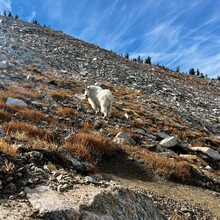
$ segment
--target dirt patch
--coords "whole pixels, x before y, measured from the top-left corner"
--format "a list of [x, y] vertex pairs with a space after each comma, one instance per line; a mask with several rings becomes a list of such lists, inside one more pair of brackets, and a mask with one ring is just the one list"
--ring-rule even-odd
[[[201, 216], [210, 211], [213, 217], [213, 218], [220, 219], [220, 194], [214, 191], [192, 186], [187, 185], [183, 185], [167, 181], [156, 176], [151, 169], [147, 170], [135, 161], [130, 159], [127, 154], [119, 153], [112, 157], [104, 158], [98, 165], [97, 172], [100, 177], [107, 179], [111, 179], [115, 181], [119, 181], [122, 186], [127, 187], [136, 188], [140, 188], [146, 191], [150, 194], [165, 201], [173, 200], [173, 206], [170, 211], [171, 212], [178, 208], [182, 206], [190, 208], [195, 211], [195, 206], [200, 211]], [[208, 217], [200, 218], [201, 219], [213, 219]], [[168, 211], [163, 210], [164, 211], [169, 213], [165, 214], [172, 214]], [[170, 209], [170, 207], [164, 207], [165, 208]], [[192, 217], [187, 219], [193, 219]]]

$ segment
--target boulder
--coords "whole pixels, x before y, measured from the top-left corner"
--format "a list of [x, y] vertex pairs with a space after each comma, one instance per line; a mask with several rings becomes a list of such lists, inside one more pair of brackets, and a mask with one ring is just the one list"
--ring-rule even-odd
[[169, 148], [176, 146], [177, 144], [178, 143], [176, 138], [172, 136], [173, 137], [168, 137], [164, 139], [159, 143], [162, 147]]
[[93, 219], [107, 219], [111, 220], [116, 219], [137, 219], [160, 220], [164, 220], [166, 219], [155, 206], [151, 198], [147, 196], [147, 194], [142, 191], [136, 190], [138, 189], [133, 190], [126, 188], [117, 187], [99, 188], [89, 185], [87, 186], [82, 186], [68, 192], [60, 193], [53, 190], [46, 186], [40, 186], [34, 189], [26, 188], [25, 191], [27, 194], [28, 200], [35, 210], [39, 213], [38, 217], [45, 219], [86, 219], [84, 220]]
[[118, 144], [128, 144], [135, 145], [136, 143], [134, 139], [127, 134], [123, 132], [120, 132], [114, 137], [113, 142], [114, 142]]

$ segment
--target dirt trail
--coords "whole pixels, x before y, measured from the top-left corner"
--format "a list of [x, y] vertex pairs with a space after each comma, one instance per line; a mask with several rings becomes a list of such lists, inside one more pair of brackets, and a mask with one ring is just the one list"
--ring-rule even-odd
[[152, 174], [151, 170], [147, 171], [137, 165], [135, 161], [129, 160], [126, 156], [120, 155], [116, 155], [112, 158], [109, 158], [99, 164], [98, 171], [99, 174], [102, 178], [110, 180], [119, 181], [122, 186], [136, 188], [140, 188], [146, 191], [152, 192], [164, 197], [170, 198], [176, 201], [187, 202], [193, 205], [197, 204], [203, 209], [209, 210], [215, 219], [220, 220], [220, 193], [210, 190], [204, 189], [197, 187], [170, 182], [157, 177]]
[[126, 179], [114, 176], [111, 176], [112, 179], [120, 182], [122, 186], [131, 187], [141, 188], [147, 191], [151, 191], [169, 198], [179, 201], [185, 201], [192, 204], [199, 204], [199, 206], [205, 209], [207, 209], [212, 213], [213, 217], [220, 219], [220, 195], [217, 193], [213, 191], [203, 189], [196, 187], [190, 186], [186, 186], [178, 184], [167, 182], [150, 182], [138, 180], [130, 179]]

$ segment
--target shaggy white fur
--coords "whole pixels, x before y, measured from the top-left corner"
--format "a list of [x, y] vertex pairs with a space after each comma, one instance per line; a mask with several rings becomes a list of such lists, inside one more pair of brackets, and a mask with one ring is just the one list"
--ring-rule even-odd
[[100, 110], [104, 115], [104, 118], [109, 117], [111, 116], [112, 104], [114, 99], [112, 94], [110, 90], [108, 89], [104, 89], [99, 86], [88, 86], [86, 89], [84, 94], [87, 99], [88, 97], [88, 100], [93, 109], [96, 111], [96, 115]]

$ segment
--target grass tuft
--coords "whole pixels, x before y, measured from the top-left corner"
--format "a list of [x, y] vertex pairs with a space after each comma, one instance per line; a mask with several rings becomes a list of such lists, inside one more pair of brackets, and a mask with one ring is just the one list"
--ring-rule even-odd
[[162, 176], [167, 179], [177, 181], [186, 181], [184, 182], [190, 181], [193, 179], [194, 169], [190, 164], [185, 161], [176, 161], [172, 159], [170, 159], [144, 149], [137, 150], [136, 148], [128, 145], [125, 145], [121, 147], [127, 153], [137, 160], [140, 160], [148, 166], [152, 167], [156, 172], [158, 175]]
[[55, 100], [61, 101], [69, 98], [69, 96], [66, 92], [62, 91], [53, 91], [51, 92], [47, 95], [51, 97]]
[[9, 112], [2, 110], [0, 110], [0, 121], [3, 122], [7, 122], [11, 121], [12, 116]]
[[12, 156], [16, 156], [17, 154], [16, 149], [10, 144], [6, 142], [1, 138], [0, 141], [0, 151], [8, 155]]
[[17, 121], [15, 122], [11, 122], [6, 124], [2, 126], [2, 129], [6, 132], [23, 132], [27, 134], [30, 137], [40, 138], [44, 140], [52, 140], [53, 138], [52, 132], [47, 130], [42, 129], [35, 126], [30, 125], [22, 122]]
[[46, 115], [40, 112], [35, 110], [31, 110], [26, 108], [27, 109], [22, 109], [18, 111], [18, 115], [23, 119], [25, 119], [33, 122], [37, 122], [43, 120], [47, 119], [46, 118]]
[[79, 133], [77, 134], [72, 134], [67, 141], [64, 146], [76, 156], [81, 159], [91, 160], [91, 158], [94, 160], [98, 160], [101, 156], [105, 154], [109, 154], [115, 151], [116, 151], [117, 148], [115, 144], [105, 137], [95, 133]]
[[71, 117], [75, 116], [75, 112], [76, 113], [74, 109], [67, 107], [59, 107], [58, 110], [58, 114], [63, 117]]

